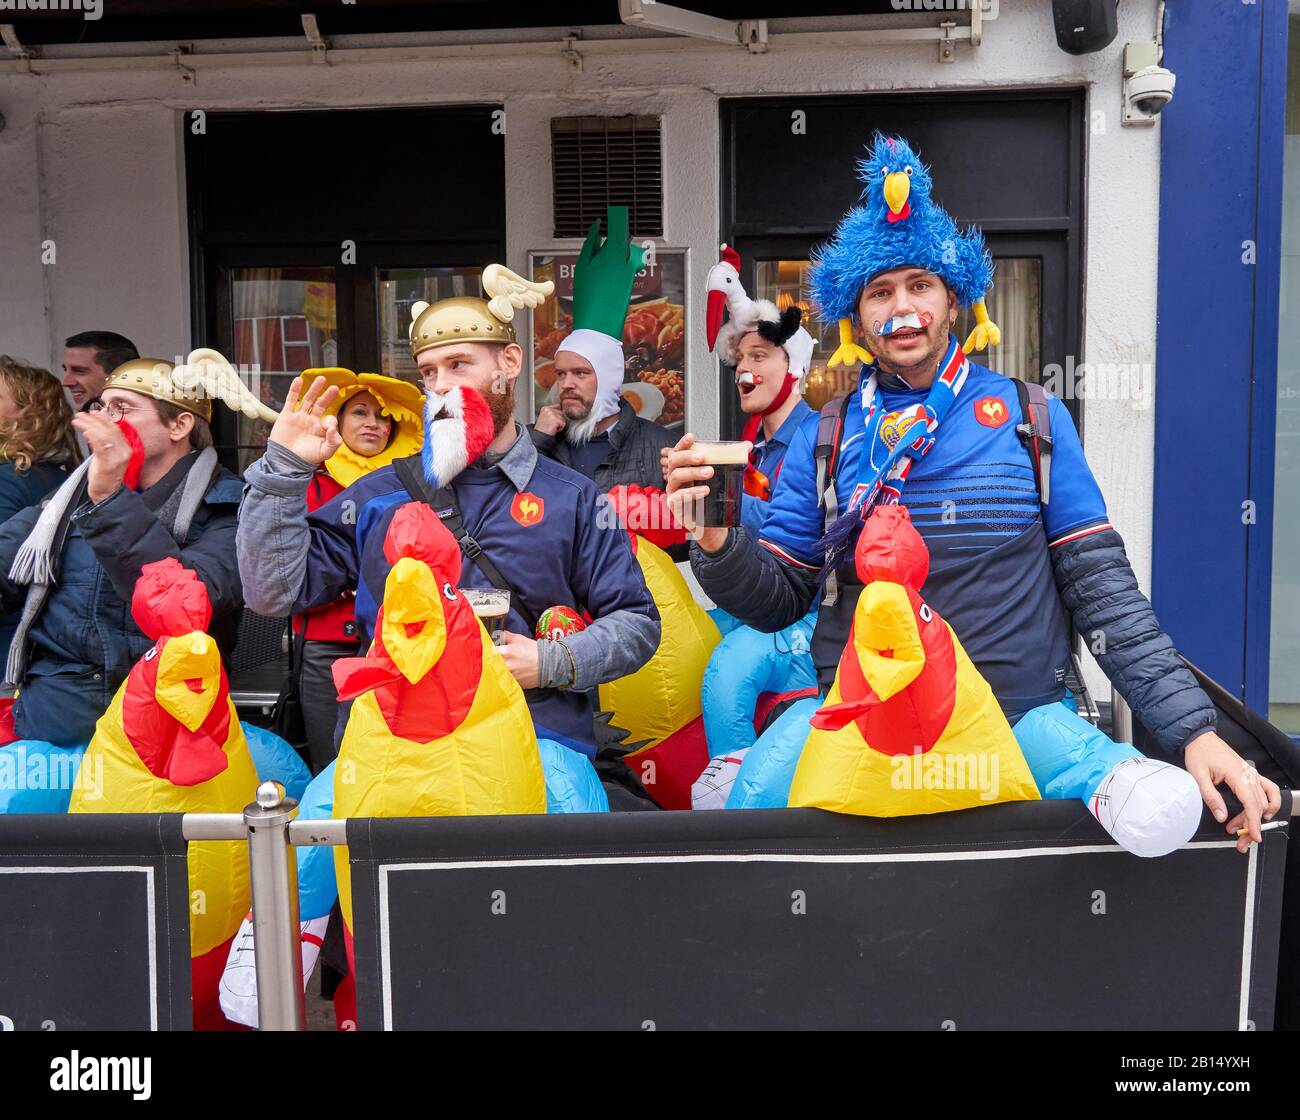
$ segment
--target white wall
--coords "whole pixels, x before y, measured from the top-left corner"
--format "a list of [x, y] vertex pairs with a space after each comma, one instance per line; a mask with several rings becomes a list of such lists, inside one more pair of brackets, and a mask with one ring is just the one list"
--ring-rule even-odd
[[[120, 70], [38, 76], [0, 72], [0, 110], [9, 121], [0, 141], [0, 348], [56, 364], [63, 335], [93, 326], [122, 330], [158, 356], [182, 354], [190, 341], [180, 115], [187, 109], [303, 108], [499, 101], [506, 105], [508, 265], [522, 272], [528, 250], [557, 246], [550, 238], [549, 118], [569, 113], [662, 113], [665, 127], [665, 243], [692, 250], [690, 337], [688, 341], [688, 413], [692, 428], [707, 432], [717, 427], [714, 363], [704, 343], [698, 286], [717, 252], [719, 203], [718, 97], [748, 94], [817, 94], [861, 91], [1080, 86], [1088, 89], [1086, 295], [1083, 360], [1154, 362], [1160, 131], [1120, 127], [1120, 57], [1124, 41], [1153, 38], [1156, 0], [1138, 0], [1119, 6], [1120, 35], [1106, 52], [1076, 58], [1058, 50], [1048, 5], [1040, 0], [1003, 0], [979, 48], [958, 44], [955, 63], [940, 65], [935, 43], [864, 47], [846, 42], [794, 48], [776, 43], [766, 55], [681, 39], [660, 50], [619, 29], [587, 29], [586, 39], [620, 40], [587, 47], [581, 72], [565, 61], [557, 33], [492, 33], [477, 39], [538, 39], [525, 54], [484, 43], [439, 63], [399, 61], [310, 65], [254, 65], [202, 70], [191, 81], [179, 70]], [[1086, 404], [1086, 450], [1143, 585], [1149, 583], [1153, 413], [1126, 400]], [[772, 32], [851, 25], [851, 20], [773, 21]], [[40, 264], [40, 241], [54, 238], [58, 263]], [[807, 174], [819, 173], [813, 148]], [[439, 42], [466, 41], [469, 36], [441, 36]]]

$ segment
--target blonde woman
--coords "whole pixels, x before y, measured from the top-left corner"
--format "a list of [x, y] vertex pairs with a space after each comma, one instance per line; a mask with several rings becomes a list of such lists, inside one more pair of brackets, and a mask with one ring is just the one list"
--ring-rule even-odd
[[[57, 378], [48, 371], [0, 354], [0, 524], [24, 509], [38, 503], [64, 482], [68, 469], [80, 462], [80, 453], [71, 424], [72, 412]], [[0, 615], [0, 657], [6, 656], [18, 622], [18, 613]]]
[[39, 502], [65, 480], [67, 469], [80, 463], [80, 454], [71, 424], [72, 413], [58, 381], [50, 371], [29, 365], [0, 354], [0, 524], [21, 510]]

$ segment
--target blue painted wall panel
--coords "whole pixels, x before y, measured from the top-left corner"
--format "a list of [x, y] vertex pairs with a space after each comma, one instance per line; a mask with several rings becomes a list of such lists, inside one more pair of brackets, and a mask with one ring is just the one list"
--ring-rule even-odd
[[[1162, 145], [1153, 534], [1153, 601], [1159, 617], [1184, 653], [1232, 692], [1260, 705], [1259, 630], [1268, 641], [1268, 521], [1271, 517], [1272, 444], [1281, 186], [1280, 139], [1285, 83], [1286, 4], [1217, 0], [1168, 5], [1164, 64], [1178, 75], [1175, 98], [1161, 117]], [[1261, 119], [1278, 147], [1261, 159]], [[1256, 525], [1243, 524], [1243, 501], [1255, 501]], [[1274, 41], [1281, 34], [1280, 85]]]

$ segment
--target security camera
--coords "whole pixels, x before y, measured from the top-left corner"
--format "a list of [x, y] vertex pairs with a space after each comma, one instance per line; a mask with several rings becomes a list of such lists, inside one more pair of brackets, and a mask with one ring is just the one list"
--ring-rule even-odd
[[1148, 65], [1125, 77], [1123, 85], [1124, 124], [1152, 123], [1173, 98], [1176, 76], [1173, 72], [1159, 65]]
[[1123, 82], [1122, 87], [1123, 125], [1150, 125], [1172, 99], [1176, 80], [1175, 74], [1162, 66], [1162, 48], [1160, 42], [1138, 42], [1126, 43], [1123, 60]]

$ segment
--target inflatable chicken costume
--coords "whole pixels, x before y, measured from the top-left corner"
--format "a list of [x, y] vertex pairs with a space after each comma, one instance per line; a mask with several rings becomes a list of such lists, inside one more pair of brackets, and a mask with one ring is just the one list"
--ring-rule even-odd
[[863, 583], [846, 646], [825, 705], [815, 715], [790, 788], [788, 804], [878, 817], [930, 813], [999, 802], [1079, 797], [1119, 844], [1139, 856], [1165, 855], [1188, 841], [1200, 823], [1201, 801], [1196, 783], [1185, 770], [1145, 757], [1130, 745], [1114, 743], [1084, 720], [1039, 722], [1032, 711], [1011, 730], [993, 694], [948, 624], [919, 596], [929, 570], [929, 554], [904, 505], [888, 505], [875, 508], [865, 521], [855, 551], [856, 570]]
[[[154, 644], [134, 666], [96, 728], [81, 767], [94, 767], [102, 795], [92, 800], [84, 795], [90, 784], [77, 783], [68, 809], [73, 813], [241, 813], [254, 798], [259, 778], [229, 693], [217, 643], [206, 633], [212, 609], [204, 582], [172, 557], [145, 566], [134, 590], [131, 615]], [[250, 905], [246, 846], [224, 841], [190, 842], [187, 855], [191, 901], [190, 924], [194, 1024], [197, 1029], [227, 1026], [218, 1006], [217, 987], [230, 945]]]
[[[482, 815], [546, 812], [546, 790], [535, 730], [522, 692], [459, 588], [461, 551], [450, 533], [426, 504], [413, 502], [401, 507], [388, 527], [384, 548], [390, 565], [372, 647], [367, 657], [342, 659], [333, 667], [340, 700], [353, 702], [334, 771], [333, 814], [335, 818]], [[347, 929], [352, 923], [347, 851], [340, 847], [334, 853], [340, 903]]]
[[[916, 589], [923, 585], [929, 569], [929, 553], [904, 506], [881, 506], [865, 521], [854, 558], [863, 583], [848, 640], [826, 703], [815, 716], [791, 787], [789, 804], [876, 816], [893, 816], [944, 811], [984, 803], [1039, 799], [1039, 793], [1013, 732], [987, 683], [978, 673], [949, 625], [926, 604]], [[972, 769], [973, 781], [925, 782], [926, 770], [944, 776], [957, 762]], [[913, 781], [917, 761], [922, 762], [922, 781]]]
[[608, 494], [628, 533], [631, 547], [659, 613], [662, 626], [660, 644], [649, 661], [634, 673], [599, 686], [600, 711], [609, 715], [609, 726], [615, 733], [625, 732], [631, 750], [623, 759], [635, 772], [650, 795], [662, 808], [689, 809], [691, 784], [709, 762], [702, 713], [702, 683], [706, 667], [722, 636], [711, 617], [695, 600], [679, 569], [663, 549], [685, 540], [685, 530], [668, 513], [663, 490], [633, 486], [618, 486]]

